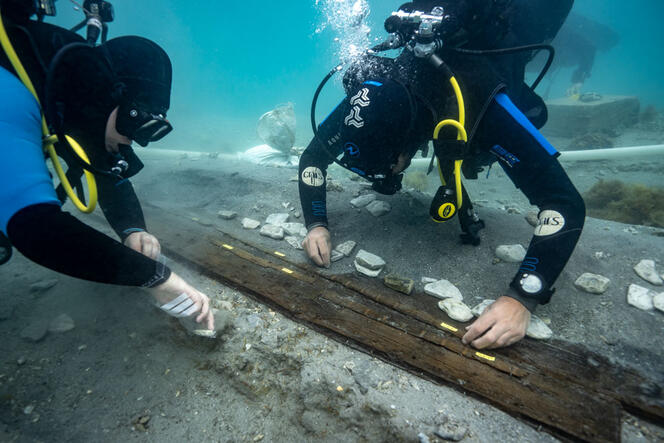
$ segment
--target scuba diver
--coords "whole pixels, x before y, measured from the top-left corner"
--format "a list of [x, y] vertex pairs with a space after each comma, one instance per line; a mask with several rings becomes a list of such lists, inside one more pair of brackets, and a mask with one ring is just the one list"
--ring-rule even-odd
[[[191, 286], [160, 261], [160, 243], [147, 230], [141, 206], [129, 179], [144, 167], [130, 146], [133, 140], [142, 146], [165, 137], [173, 128], [165, 117], [170, 104], [171, 62], [163, 49], [151, 41], [138, 37], [120, 37], [96, 46], [96, 37], [85, 40], [74, 32], [42, 22], [45, 15], [55, 15], [54, 0], [0, 0], [0, 138], [0, 148], [5, 159], [0, 168], [0, 262], [9, 261], [13, 247], [33, 262], [69, 276], [102, 283], [147, 288], [162, 310], [177, 318], [193, 318], [209, 330], [214, 330], [214, 320], [208, 297]], [[93, 212], [97, 199], [108, 222], [120, 238], [121, 243], [93, 229], [61, 209], [67, 197], [84, 213]], [[45, 162], [45, 152], [51, 159], [61, 184], [55, 189]], [[88, 186], [88, 205], [84, 203], [82, 175]], [[59, 157], [67, 162], [67, 172], [60, 164]]]
[[[479, 171], [497, 161], [514, 184], [540, 209], [539, 222], [525, 259], [515, 277], [499, 291], [501, 296], [468, 329], [462, 341], [479, 349], [505, 347], [520, 341], [524, 337], [530, 317], [537, 305], [548, 303], [554, 292], [553, 286], [575, 248], [584, 224], [585, 206], [582, 198], [557, 160], [558, 152], [538, 131], [547, 121], [546, 105], [534, 91], [546, 72], [531, 86], [524, 84], [525, 65], [539, 50], [550, 52], [549, 66], [554, 52], [548, 43], [554, 38], [572, 7], [573, 0], [546, 1], [542, 0], [448, 1], [437, 0], [405, 3], [385, 21], [385, 28], [390, 34], [389, 40], [375, 47], [348, 68], [344, 77], [345, 98], [318, 127], [315, 122], [315, 105], [322, 88], [341, 66], [331, 71], [318, 88], [312, 106], [312, 120], [315, 136], [301, 157], [299, 168], [299, 193], [308, 233], [302, 245], [310, 259], [319, 266], [330, 266], [331, 243], [326, 203], [327, 168], [333, 162], [367, 179], [376, 192], [389, 195], [400, 190], [403, 173], [418, 150], [425, 152], [433, 139], [434, 152], [429, 170], [433, 169], [435, 160], [442, 185], [432, 203], [430, 215], [440, 223], [459, 217], [462, 243], [479, 245], [484, 222], [476, 213], [461, 178], [476, 179]], [[396, 58], [381, 57], [378, 53], [385, 50], [402, 50]]]

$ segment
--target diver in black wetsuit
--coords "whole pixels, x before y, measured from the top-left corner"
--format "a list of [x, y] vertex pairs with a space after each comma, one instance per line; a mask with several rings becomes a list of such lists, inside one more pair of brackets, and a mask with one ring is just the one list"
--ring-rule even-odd
[[[572, 1], [497, 0], [493, 1], [431, 1], [406, 3], [385, 24], [393, 36], [381, 49], [406, 47], [395, 60], [369, 54], [347, 70], [344, 80], [347, 96], [319, 127], [316, 135], [301, 157], [299, 171], [300, 197], [308, 231], [304, 246], [309, 257], [320, 266], [329, 266], [331, 246], [326, 207], [326, 169], [333, 161], [371, 181], [374, 191], [392, 195], [401, 188], [402, 171], [407, 168], [414, 154], [431, 140], [437, 125], [441, 135], [434, 145], [441, 174], [446, 181], [433, 201], [431, 215], [437, 221], [444, 221], [457, 214], [461, 223], [463, 242], [478, 245], [484, 223], [475, 213], [469, 196], [461, 183], [458, 160], [464, 160], [462, 169], [466, 178], [476, 178], [481, 168], [497, 161], [517, 187], [540, 209], [539, 222], [524, 261], [510, 284], [498, 289], [501, 296], [468, 330], [463, 340], [479, 349], [509, 346], [523, 338], [532, 312], [538, 304], [548, 303], [554, 291], [553, 286], [575, 248], [584, 224], [586, 205], [557, 160], [558, 153], [538, 131], [546, 121], [546, 108], [542, 100], [524, 82], [525, 65], [532, 56], [532, 50], [509, 52], [505, 54], [468, 52], [475, 50], [492, 50], [551, 41], [571, 9]], [[438, 122], [459, 117], [464, 108], [467, 143], [457, 141], [463, 133]], [[452, 76], [457, 80], [466, 103], [462, 107], [453, 83]], [[433, 28], [435, 38], [425, 38]]]
[[[0, 153], [8, 160], [0, 163], [0, 245], [5, 261], [9, 258], [12, 246], [32, 261], [70, 276], [108, 284], [153, 288], [153, 296], [167, 313], [180, 317], [195, 315], [209, 330], [214, 328], [208, 297], [192, 287], [159, 261], [160, 245], [157, 239], [148, 233], [140, 204], [129, 179], [143, 167], [130, 146], [133, 140], [144, 146], [165, 136], [172, 128], [165, 117], [170, 104], [171, 64], [167, 55], [156, 43], [137, 37], [120, 37], [94, 48], [73, 32], [30, 18], [54, 6], [52, 1], [0, 0], [1, 17], [7, 32], [2, 34], [3, 48], [0, 52]], [[88, 169], [96, 176], [100, 204], [108, 221], [120, 238], [120, 243], [87, 226], [60, 209], [68, 195], [62, 187], [55, 190], [44, 162], [41, 120], [43, 111], [52, 133], [58, 134], [57, 154], [68, 162], [67, 178], [82, 196], [81, 175]], [[66, 132], [85, 148], [90, 164], [86, 165], [62, 143]], [[19, 64], [25, 68], [29, 82], [19, 74]], [[28, 83], [32, 83], [36, 97], [29, 92]], [[10, 45], [18, 56], [12, 58]]]

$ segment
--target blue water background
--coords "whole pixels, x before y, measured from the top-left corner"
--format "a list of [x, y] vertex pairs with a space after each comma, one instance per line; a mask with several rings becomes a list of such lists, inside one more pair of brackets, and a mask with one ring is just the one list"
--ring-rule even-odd
[[[259, 117], [279, 104], [294, 102], [298, 120], [297, 145], [306, 145], [310, 137], [309, 110], [312, 95], [321, 78], [339, 61], [338, 34], [329, 26], [317, 32], [328, 20], [314, 0], [281, 2], [254, 1], [232, 2], [197, 2], [166, 0], [115, 0], [116, 21], [111, 24], [111, 37], [130, 34], [145, 36], [161, 44], [171, 56], [174, 67], [172, 107], [169, 116], [177, 130], [157, 146], [165, 148], [211, 151], [240, 151], [261, 143], [256, 134], [256, 125]], [[577, 0], [575, 11], [611, 27], [622, 36], [619, 45], [608, 53], [598, 54], [592, 76], [586, 84], [585, 90], [615, 95], [638, 95], [644, 105], [652, 104], [664, 110], [664, 29], [661, 25], [664, 3], [660, 0], [636, 0], [632, 2], [619, 2], [615, 0]], [[382, 26], [384, 19], [400, 2], [370, 0], [371, 13], [366, 22], [372, 29], [371, 42], [386, 36]], [[70, 28], [83, 17], [67, 0], [59, 0], [58, 17], [51, 21]], [[319, 104], [319, 119], [328, 113], [342, 96], [338, 80], [325, 91]], [[570, 72], [560, 72], [551, 90], [551, 97], [562, 96], [569, 85]]]

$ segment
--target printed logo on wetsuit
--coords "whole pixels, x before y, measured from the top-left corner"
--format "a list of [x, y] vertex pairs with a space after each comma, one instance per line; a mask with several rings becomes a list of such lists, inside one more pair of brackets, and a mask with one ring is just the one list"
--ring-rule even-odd
[[368, 88], [364, 88], [349, 100], [352, 107], [350, 113], [345, 119], [344, 122], [346, 126], [352, 126], [358, 129], [364, 127], [364, 120], [360, 115], [361, 109], [370, 106], [369, 90]]
[[307, 167], [302, 173], [301, 178], [302, 182], [309, 186], [315, 187], [319, 187], [325, 184], [325, 178], [323, 172], [319, 168], [315, 167]]
[[535, 236], [547, 236], [555, 234], [561, 231], [565, 227], [566, 221], [562, 214], [556, 211], [550, 210], [545, 210], [540, 214], [538, 224], [535, 230]]

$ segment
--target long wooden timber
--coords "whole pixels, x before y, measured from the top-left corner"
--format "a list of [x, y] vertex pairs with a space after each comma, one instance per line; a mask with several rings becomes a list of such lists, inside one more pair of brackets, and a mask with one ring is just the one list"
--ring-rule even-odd
[[452, 320], [436, 307], [436, 300], [422, 294], [406, 296], [385, 287], [378, 281], [355, 275], [323, 275], [317, 268], [291, 260], [285, 251], [274, 251], [250, 244], [212, 226], [204, 227], [195, 219], [148, 206], [145, 213], [154, 232], [158, 232], [165, 253], [174, 259], [194, 267], [201, 273], [239, 290], [344, 343], [350, 341], [358, 347], [425, 378], [454, 386], [463, 391], [471, 393], [515, 416], [539, 425], [560, 437], [586, 441], [619, 441], [623, 412], [627, 411], [641, 418], [664, 423], [664, 397], [661, 386], [634, 370], [616, 365], [608, 358], [581, 347], [558, 341], [548, 343], [525, 340], [513, 347], [499, 351], [479, 352], [462, 344], [463, 326]]

